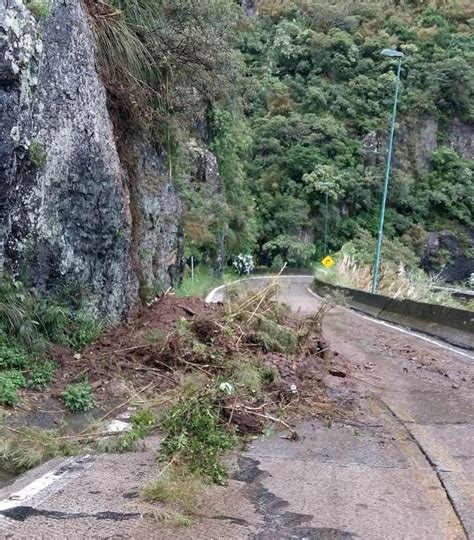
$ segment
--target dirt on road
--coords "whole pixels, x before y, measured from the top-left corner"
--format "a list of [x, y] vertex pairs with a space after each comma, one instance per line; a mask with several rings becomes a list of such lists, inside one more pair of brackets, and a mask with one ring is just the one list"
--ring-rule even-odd
[[[339, 307], [326, 316], [323, 325], [325, 339], [333, 352], [326, 359], [325, 370], [309, 380], [310, 384], [321, 384], [328, 398], [349, 411], [350, 415], [333, 416], [320, 410], [318, 416], [301, 421], [297, 426], [298, 440], [292, 440], [283, 432], [253, 440], [247, 448], [236, 453], [229, 464], [232, 474], [228, 486], [209, 489], [191, 527], [178, 529], [153, 518], [153, 507], [139, 498], [140, 485], [157, 473], [151, 458], [159, 445], [159, 438], [149, 441], [146, 453], [91, 457], [89, 461], [67, 465], [73, 470], [23, 504], [24, 508], [10, 515], [1, 510], [11, 493], [41, 476], [45, 470], [35, 472], [1, 493], [0, 510], [5, 537], [97, 538], [270, 539], [424, 539], [431, 540], [474, 538], [474, 361], [454, 350], [367, 320]], [[281, 280], [280, 298], [302, 315], [313, 313], [321, 303], [308, 290], [309, 279], [287, 278]]]

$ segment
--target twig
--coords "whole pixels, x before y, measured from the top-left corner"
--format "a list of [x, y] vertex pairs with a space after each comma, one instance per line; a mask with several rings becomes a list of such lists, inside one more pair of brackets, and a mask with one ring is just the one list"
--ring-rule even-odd
[[[135, 396], [132, 396], [132, 397], [128, 399], [124, 402], [114, 408], [96, 421], [98, 423], [102, 422], [104, 420], [114, 413], [119, 410], [124, 406], [129, 403], [133, 400]], [[139, 392], [135, 394], [138, 395], [142, 393], [151, 388], [157, 387], [157, 383], [150, 382], [147, 386], [146, 386], [139, 391]], [[87, 427], [79, 434], [80, 435], [87, 431]]]

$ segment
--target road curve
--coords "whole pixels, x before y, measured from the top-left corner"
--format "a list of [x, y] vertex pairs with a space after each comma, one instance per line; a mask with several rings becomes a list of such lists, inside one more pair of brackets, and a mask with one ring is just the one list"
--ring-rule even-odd
[[[251, 539], [258, 540], [345, 540], [350, 539], [437, 540], [474, 538], [474, 363], [460, 351], [368, 320], [346, 309], [338, 308], [325, 315], [324, 333], [337, 357], [337, 366], [347, 373], [346, 377], [326, 376], [325, 381], [332, 394], [345, 401], [352, 413], [346, 421], [331, 421], [329, 417], [310, 420], [297, 426], [299, 441], [289, 441], [278, 434], [254, 441], [238, 457], [239, 471], [227, 487], [219, 487], [210, 491], [194, 525], [188, 529], [176, 529], [159, 520], [143, 518], [156, 512], [156, 508], [148, 506], [138, 497], [141, 486], [156, 475], [155, 460], [159, 439], [147, 442], [148, 449], [144, 453], [94, 456], [48, 463], [0, 491], [0, 538], [111, 538], [189, 540]], [[309, 277], [282, 277], [280, 297], [296, 311], [312, 313], [321, 301], [308, 291]], [[262, 279], [249, 281], [249, 286], [257, 287], [266, 283]], [[217, 301], [224, 292], [221, 288], [212, 295]]]
[[[367, 441], [370, 455], [362, 450], [351, 456], [353, 450], [347, 440], [338, 441], [341, 447], [326, 448], [331, 463], [322, 470], [317, 458], [309, 469], [305, 467], [305, 484], [314, 482], [319, 492], [318, 499], [331, 500], [332, 513], [323, 518], [328, 505], [318, 502], [313, 510], [319, 521], [318, 525], [366, 538], [474, 538], [474, 367], [472, 355], [432, 339], [386, 325], [343, 308], [337, 308], [326, 315], [323, 326], [324, 336], [329, 339], [333, 350], [346, 362], [357, 392], [363, 396], [360, 410], [382, 428], [383, 437], [391, 437], [390, 451], [379, 457], [370, 444], [371, 433], [360, 433], [359, 437]], [[301, 313], [312, 313], [322, 301], [308, 289], [312, 277], [305, 276], [280, 278], [280, 299]], [[315, 455], [313, 446], [320, 447], [320, 428], [316, 427], [307, 432], [307, 451], [301, 459]], [[262, 287], [269, 280], [259, 279], [246, 282], [245, 286]], [[283, 478], [280, 468], [279, 479], [272, 482], [286, 486], [293, 478]], [[294, 499], [292, 505], [300, 511], [308, 508], [304, 505], [298, 506]], [[305, 500], [313, 500], [302, 487]], [[223, 295], [223, 289], [216, 291], [215, 296]]]

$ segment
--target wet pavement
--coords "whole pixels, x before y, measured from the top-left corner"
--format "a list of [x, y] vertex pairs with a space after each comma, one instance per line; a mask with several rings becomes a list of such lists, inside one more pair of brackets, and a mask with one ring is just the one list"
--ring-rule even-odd
[[[474, 362], [449, 350], [363, 319], [345, 309], [338, 308], [325, 317], [324, 331], [338, 357], [338, 362], [347, 366], [347, 376], [343, 378], [327, 376], [327, 385], [346, 397], [354, 413], [349, 421], [328, 423], [324, 419], [307, 421], [298, 426], [299, 441], [290, 441], [278, 435], [257, 440], [238, 456], [236, 471], [228, 487], [211, 488], [194, 527], [179, 530], [149, 517], [154, 508], [142, 502], [139, 496], [140, 487], [156, 475], [157, 467], [154, 459], [160, 439], [149, 440], [147, 452], [133, 454], [94, 456], [83, 462], [65, 465], [61, 460], [47, 464], [0, 491], [0, 538], [48, 538], [267, 539], [337, 539], [364, 538], [445, 540], [474, 537]], [[306, 290], [310, 278], [292, 279], [284, 278], [280, 297], [296, 310], [312, 312], [320, 302]], [[16, 506], [5, 508], [10, 496], [55, 468], [59, 478], [42, 491], [15, 502]]]

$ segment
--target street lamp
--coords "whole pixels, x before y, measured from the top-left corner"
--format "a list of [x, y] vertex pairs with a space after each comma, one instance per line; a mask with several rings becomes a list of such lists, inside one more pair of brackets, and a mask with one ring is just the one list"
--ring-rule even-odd
[[400, 84], [401, 65], [404, 55], [402, 52], [391, 49], [383, 49], [380, 54], [386, 57], [398, 58], [397, 79], [392, 114], [391, 126], [387, 158], [385, 170], [384, 184], [379, 225], [377, 236], [374, 263], [372, 282], [372, 293], [376, 293], [377, 289], [383, 233], [385, 212], [388, 189], [393, 148], [398, 99]]

